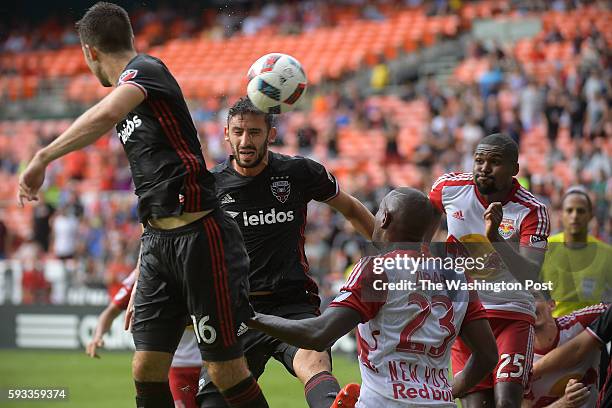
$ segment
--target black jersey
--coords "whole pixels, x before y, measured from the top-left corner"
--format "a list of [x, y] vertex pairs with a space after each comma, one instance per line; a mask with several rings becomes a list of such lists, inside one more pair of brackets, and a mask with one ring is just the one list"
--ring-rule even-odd
[[[591, 334], [595, 335], [604, 348], [612, 339], [612, 307], [608, 305], [608, 309], [594, 321], [589, 326], [587, 329]], [[612, 361], [610, 361], [608, 367], [607, 375], [605, 381], [600, 388], [600, 394], [599, 394], [597, 407], [603, 408], [612, 406]]]
[[211, 209], [217, 206], [215, 191], [214, 177], [207, 171], [196, 130], [178, 84], [170, 72], [160, 59], [141, 54], [133, 58], [128, 64], [119, 79], [118, 86], [125, 84], [133, 85], [140, 89], [145, 96], [145, 100], [116, 125], [117, 133], [127, 154], [139, 202], [139, 218], [143, 223], [149, 218], [158, 218]]
[[336, 179], [320, 164], [312, 160], [298, 156], [294, 157], [270, 152], [268, 164], [262, 172], [254, 177], [244, 177], [234, 170], [231, 163], [232, 157], [212, 169], [217, 182], [217, 192], [221, 206], [239, 223], [250, 260], [250, 291], [278, 291], [297, 287], [304, 288], [312, 293], [318, 293], [317, 286], [308, 274], [309, 268], [304, 249], [304, 234], [307, 218], [307, 203], [312, 200], [324, 202], [336, 197], [339, 191]]

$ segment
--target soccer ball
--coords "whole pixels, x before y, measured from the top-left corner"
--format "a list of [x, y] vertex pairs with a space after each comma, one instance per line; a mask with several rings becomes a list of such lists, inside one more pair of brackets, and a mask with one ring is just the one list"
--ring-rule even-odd
[[277, 53], [270, 53], [259, 58], [250, 68], [248, 72], [248, 79], [247, 94], [252, 103], [259, 109], [265, 113], [278, 114], [292, 110], [303, 95], [307, 84], [307, 78], [301, 65], [295, 58], [285, 54]]

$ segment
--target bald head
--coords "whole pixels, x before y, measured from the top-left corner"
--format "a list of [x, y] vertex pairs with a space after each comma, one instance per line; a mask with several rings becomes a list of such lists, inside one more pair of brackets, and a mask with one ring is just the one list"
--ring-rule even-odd
[[429, 228], [434, 213], [432, 205], [430, 201], [426, 195], [420, 191], [409, 187], [402, 187], [394, 190], [387, 194], [383, 199], [376, 217], [375, 228], [373, 239], [377, 241], [400, 242], [418, 242], [422, 240], [425, 233]]

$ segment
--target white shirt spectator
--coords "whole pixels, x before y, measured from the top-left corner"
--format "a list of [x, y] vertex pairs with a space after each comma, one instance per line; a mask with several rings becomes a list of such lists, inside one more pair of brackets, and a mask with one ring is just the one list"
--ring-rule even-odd
[[52, 229], [54, 238], [53, 243], [53, 252], [58, 257], [70, 257], [74, 255], [76, 248], [77, 235], [79, 224], [78, 220], [76, 217], [59, 214], [54, 218]]

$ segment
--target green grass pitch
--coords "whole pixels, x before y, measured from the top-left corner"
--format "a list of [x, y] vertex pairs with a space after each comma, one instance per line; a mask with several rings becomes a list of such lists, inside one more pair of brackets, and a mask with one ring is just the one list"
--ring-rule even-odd
[[[131, 353], [123, 352], [101, 352], [101, 359], [89, 359], [83, 352], [16, 350], [0, 350], [0, 388], [39, 388], [68, 387], [69, 397], [67, 401], [57, 402], [29, 402], [25, 401], [15, 402], [0, 401], [0, 408], [118, 408], [135, 406], [130, 364], [131, 360]], [[272, 359], [260, 381], [261, 386], [272, 408], [280, 407], [289, 408], [307, 408], [301, 383], [286, 372], [281, 364]], [[351, 359], [341, 356], [334, 356], [334, 372], [341, 385], [351, 382], [360, 382], [359, 370], [356, 358]]]

